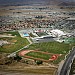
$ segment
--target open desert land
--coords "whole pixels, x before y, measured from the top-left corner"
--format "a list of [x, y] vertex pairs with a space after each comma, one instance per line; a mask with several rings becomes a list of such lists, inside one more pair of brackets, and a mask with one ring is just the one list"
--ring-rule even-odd
[[[65, 7], [61, 6], [62, 7], [58, 6], [37, 6], [39, 7], [35, 6], [5, 6], [7, 7], [3, 6], [5, 7], [0, 6], [1, 7], [0, 10], [0, 16], [7, 15], [5, 16], [10, 15], [15, 13], [20, 14], [31, 12], [40, 12], [40, 10], [38, 8], [51, 8], [47, 10], [41, 10], [42, 13], [43, 12], [55, 12], [55, 11], [59, 12], [64, 11], [74, 11], [75, 10], [75, 6], [74, 8]], [[33, 8], [37, 8], [37, 9], [33, 9]], [[39, 14], [42, 15], [44, 14]], [[32, 15], [34, 15], [33, 13]], [[62, 8], [62, 9], [61, 10], [61, 8]], [[18, 12], [20, 13], [17, 13]], [[39, 13], [37, 13], [37, 14], [38, 14]], [[27, 15], [27, 14], [26, 13], [26, 15]]]
[[56, 73], [57, 69], [56, 67], [51, 67], [45, 64], [46, 65], [38, 65], [40, 66], [34, 65], [28, 65], [24, 63], [16, 62], [15, 63], [8, 65], [4, 67], [3, 66], [1, 67], [0, 65], [1, 70], [0, 68], [0, 74], [5, 75], [11, 75], [9, 74], [14, 75], [14, 74], [17, 75], [21, 75], [19, 74], [24, 75], [54, 75]]

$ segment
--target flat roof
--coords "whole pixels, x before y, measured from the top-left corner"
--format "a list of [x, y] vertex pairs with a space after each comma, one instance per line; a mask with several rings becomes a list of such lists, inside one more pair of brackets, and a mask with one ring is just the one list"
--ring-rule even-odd
[[75, 18], [69, 18], [66, 20], [75, 20]]

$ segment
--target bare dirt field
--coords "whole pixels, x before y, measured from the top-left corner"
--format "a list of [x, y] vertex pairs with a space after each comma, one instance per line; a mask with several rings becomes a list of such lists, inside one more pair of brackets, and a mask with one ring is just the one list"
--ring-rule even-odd
[[[14, 75], [54, 75], [56, 73], [57, 69], [57, 68], [45, 66], [40, 65], [40, 66], [27, 65], [29, 66], [19, 63], [15, 64], [13, 67], [13, 65], [4, 67], [7, 69], [2, 69], [0, 71], [0, 75], [11, 75], [9, 74]], [[3, 65], [2, 67], [4, 68]], [[15, 67], [15, 65], [16, 65], [16, 66]], [[1, 67], [1, 66], [0, 65], [0, 67]], [[7, 68], [7, 67], [8, 67], [9, 68]]]
[[[11, 15], [14, 11], [16, 13], [17, 12], [21, 12], [22, 15], [22, 13], [33, 12], [40, 12], [40, 11], [41, 10], [30, 10], [32, 9], [28, 10], [24, 8], [36, 8], [37, 6], [8, 6], [6, 7], [0, 7], [0, 16], [7, 15]], [[38, 9], [40, 7], [49, 7], [54, 9], [52, 10], [45, 10], [41, 11], [42, 12], [57, 11], [74, 11], [75, 9], [75, 8], [66, 8], [60, 9], [60, 6], [38, 6]], [[27, 14], [26, 13], [26, 15], [27, 15]], [[33, 15], [34, 15], [34, 14], [33, 13]], [[43, 15], [43, 14], [42, 13], [42, 15]]]
[[[54, 75], [55, 74], [57, 70], [57, 66], [53, 66], [48, 64], [49, 63], [44, 63], [41, 65], [35, 65], [37, 64], [33, 65], [30, 65], [25, 63], [14, 61], [13, 60], [11, 64], [4, 65], [0, 65], [0, 75]], [[1, 57], [1, 53], [0, 56], [1, 58], [5, 56], [3, 54]]]

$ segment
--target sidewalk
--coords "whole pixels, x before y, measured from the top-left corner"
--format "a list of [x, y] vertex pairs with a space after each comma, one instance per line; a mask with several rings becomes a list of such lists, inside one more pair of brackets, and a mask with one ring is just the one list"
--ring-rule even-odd
[[65, 61], [63, 60], [59, 63], [57, 73], [56, 75], [58, 75], [60, 72]]
[[32, 44], [32, 42], [29, 37], [24, 37], [30, 42], [28, 43]]

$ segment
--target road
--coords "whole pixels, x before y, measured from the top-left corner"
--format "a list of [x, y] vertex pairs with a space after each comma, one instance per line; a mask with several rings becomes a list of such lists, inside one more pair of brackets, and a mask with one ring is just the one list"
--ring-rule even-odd
[[74, 60], [75, 52], [75, 48], [73, 46], [71, 53], [70, 51], [70, 55], [69, 53], [60, 71], [57, 75], [70, 75], [68, 73], [70, 69], [71, 66], [70, 66], [72, 63], [73, 58]]

